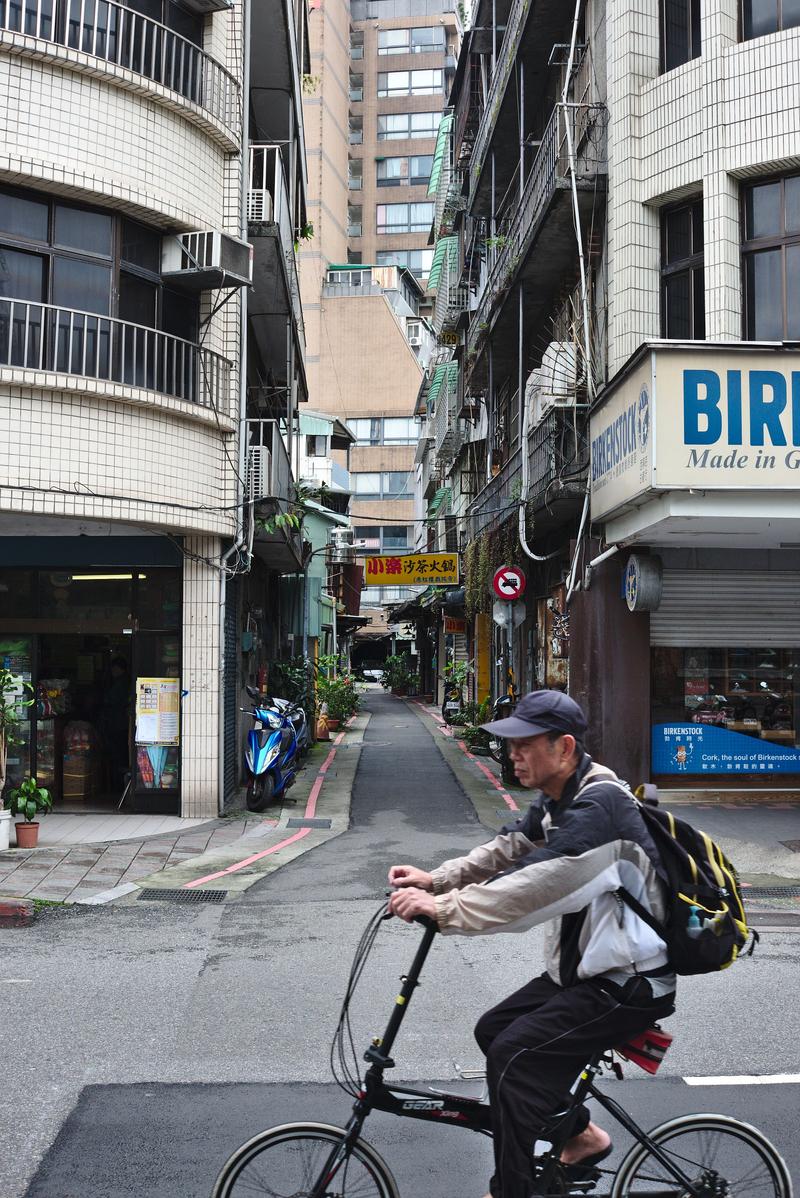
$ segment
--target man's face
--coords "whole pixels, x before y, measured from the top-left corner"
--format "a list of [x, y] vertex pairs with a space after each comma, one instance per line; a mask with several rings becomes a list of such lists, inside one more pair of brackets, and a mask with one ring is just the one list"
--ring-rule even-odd
[[572, 737], [560, 737], [553, 742], [547, 733], [523, 738], [508, 738], [509, 756], [518, 779], [522, 786], [546, 790], [549, 782], [561, 778], [568, 764], [570, 765], [573, 756], [574, 744]]

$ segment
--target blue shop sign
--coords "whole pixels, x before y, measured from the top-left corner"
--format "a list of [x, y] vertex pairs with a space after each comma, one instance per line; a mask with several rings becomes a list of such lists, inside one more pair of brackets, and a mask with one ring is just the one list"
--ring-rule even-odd
[[656, 774], [713, 774], [758, 773], [766, 775], [780, 773], [800, 773], [800, 750], [713, 725], [666, 723], [654, 725], [652, 729], [652, 772]]

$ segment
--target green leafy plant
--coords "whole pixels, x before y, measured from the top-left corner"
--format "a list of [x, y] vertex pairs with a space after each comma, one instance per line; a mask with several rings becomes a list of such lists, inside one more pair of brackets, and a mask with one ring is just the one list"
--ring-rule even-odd
[[448, 661], [443, 668], [443, 676], [447, 684], [463, 689], [469, 678], [474, 672], [474, 663], [463, 661]]
[[3, 790], [5, 785], [8, 748], [23, 742], [18, 732], [19, 726], [19, 708], [30, 707], [34, 701], [34, 691], [30, 683], [21, 682], [20, 678], [5, 667], [0, 667], [0, 810], [3, 809]]
[[52, 798], [48, 790], [37, 786], [36, 779], [30, 777], [23, 780], [19, 787], [11, 790], [8, 799], [8, 807], [12, 815], [22, 817], [23, 821], [30, 823], [35, 821], [37, 815], [48, 813], [52, 807]]
[[360, 700], [357, 692], [355, 679], [350, 674], [344, 674], [340, 676], [320, 676], [317, 682], [317, 697], [319, 706], [325, 703], [329, 717], [336, 720], [343, 721], [348, 719], [358, 711]]
[[382, 683], [383, 689], [391, 691], [401, 691], [408, 690], [409, 686], [419, 685], [419, 676], [412, 670], [410, 658], [406, 655], [389, 655], [384, 662]]

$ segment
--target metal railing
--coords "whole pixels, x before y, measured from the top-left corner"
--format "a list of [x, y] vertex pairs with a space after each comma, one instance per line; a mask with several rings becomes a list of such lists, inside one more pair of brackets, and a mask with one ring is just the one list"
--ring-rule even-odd
[[294, 225], [280, 147], [273, 144], [251, 142], [249, 156], [249, 185], [247, 201], [247, 218], [249, 224], [273, 223], [277, 225], [285, 264], [294, 313], [298, 328], [304, 335], [304, 325], [294, 238]]
[[61, 4], [48, 0], [0, 0], [0, 29], [20, 33], [88, 54], [132, 71], [162, 85], [202, 108], [233, 132], [240, 127], [240, 88], [234, 77], [204, 51], [163, 24], [112, 0], [62, 0]]
[[468, 287], [459, 284], [458, 265], [453, 265], [447, 252], [442, 263], [431, 322], [437, 335], [456, 324], [462, 313], [470, 309], [470, 292]]
[[[502, 244], [496, 253], [471, 322], [467, 340], [467, 352], [474, 352], [480, 339], [488, 327], [489, 317], [497, 297], [508, 284], [527, 253], [542, 216], [556, 187], [558, 177], [566, 177], [567, 168], [563, 110], [558, 106], [554, 110], [544, 131], [541, 142], [526, 182], [521, 200], [509, 209], [508, 215], [497, 231], [497, 240]], [[571, 121], [574, 145], [585, 147], [593, 115], [605, 115], [604, 105], [573, 105], [566, 108], [567, 118]], [[599, 171], [603, 152], [601, 147], [595, 147], [597, 152], [594, 160], [584, 152], [578, 165], [584, 175]]]
[[471, 155], [470, 206], [482, 171], [484, 159], [487, 151], [509, 79], [513, 69], [520, 40], [534, 0], [514, 0], [507, 19], [505, 33], [499, 50], [493, 75]]
[[0, 366], [64, 373], [151, 390], [186, 401], [229, 412], [231, 362], [204, 347], [167, 333], [107, 316], [15, 299], [0, 299]]
[[434, 449], [437, 461], [444, 472], [448, 464], [454, 460], [460, 448], [462, 439], [457, 415], [458, 385], [457, 379], [451, 387], [450, 374], [446, 371], [437, 398], [433, 415]]

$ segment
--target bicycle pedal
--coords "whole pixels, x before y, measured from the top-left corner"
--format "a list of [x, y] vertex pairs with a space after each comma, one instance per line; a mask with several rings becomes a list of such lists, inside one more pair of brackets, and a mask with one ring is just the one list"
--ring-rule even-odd
[[453, 1065], [460, 1078], [465, 1081], [482, 1080], [486, 1078], [486, 1069], [477, 1069], [463, 1068], [457, 1064]]

